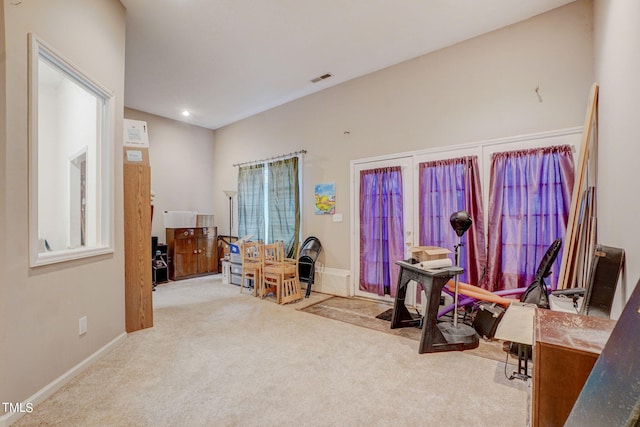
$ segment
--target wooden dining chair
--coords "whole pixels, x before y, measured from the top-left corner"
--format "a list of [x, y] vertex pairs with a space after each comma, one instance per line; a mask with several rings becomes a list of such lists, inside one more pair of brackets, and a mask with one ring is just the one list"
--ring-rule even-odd
[[277, 303], [284, 304], [302, 299], [302, 295], [299, 278], [297, 259], [284, 258], [284, 246], [283, 242], [278, 242], [264, 246], [264, 254], [262, 284], [259, 293], [261, 297], [271, 292], [275, 292]]
[[259, 284], [261, 283], [263, 259], [263, 244], [259, 242], [245, 242], [242, 246], [241, 254], [242, 264], [242, 271], [240, 287], [240, 292], [241, 294], [247, 280], [252, 280], [254, 285], [254, 295], [257, 295]]
[[259, 286], [257, 290], [257, 294], [261, 299], [270, 293], [277, 295], [277, 286], [275, 278], [270, 277], [268, 280], [263, 272], [269, 270], [273, 270], [283, 258], [280, 250], [281, 246], [277, 243], [265, 244], [263, 248], [262, 269], [263, 273]]

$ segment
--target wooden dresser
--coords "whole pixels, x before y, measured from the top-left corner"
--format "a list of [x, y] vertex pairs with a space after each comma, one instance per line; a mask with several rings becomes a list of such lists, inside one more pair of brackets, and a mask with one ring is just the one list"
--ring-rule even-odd
[[199, 227], [195, 228], [166, 228], [166, 239], [168, 259], [169, 275], [172, 280], [176, 280], [217, 273], [218, 269], [217, 227]]
[[532, 426], [563, 426], [593, 367], [616, 323], [614, 320], [541, 309], [536, 309], [534, 324], [533, 373]]

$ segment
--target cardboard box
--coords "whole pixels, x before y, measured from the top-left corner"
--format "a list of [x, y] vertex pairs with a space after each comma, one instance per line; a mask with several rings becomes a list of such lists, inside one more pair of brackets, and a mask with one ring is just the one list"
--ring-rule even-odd
[[416, 246], [411, 249], [411, 256], [419, 262], [428, 261], [446, 258], [453, 252], [445, 248], [438, 247], [432, 246]]
[[213, 214], [197, 214], [196, 217], [196, 227], [214, 227], [214, 220], [215, 218]]
[[164, 211], [164, 222], [165, 228], [192, 228], [196, 226], [197, 212], [193, 211]]

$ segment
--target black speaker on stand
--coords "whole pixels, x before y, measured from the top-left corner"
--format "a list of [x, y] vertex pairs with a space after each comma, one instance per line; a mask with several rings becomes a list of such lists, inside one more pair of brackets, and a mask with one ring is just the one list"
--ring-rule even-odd
[[[455, 275], [455, 282], [453, 322], [449, 324], [443, 324], [439, 325], [443, 335], [448, 343], [455, 343], [462, 344], [464, 349], [472, 349], [478, 347], [479, 343], [479, 337], [475, 329], [471, 326], [464, 324], [458, 322], [459, 275]], [[472, 225], [472, 221], [467, 212], [465, 210], [453, 213], [450, 218], [450, 222], [458, 237], [458, 243], [455, 247], [455, 261], [456, 267], [459, 267], [460, 259], [460, 247], [463, 245], [461, 239], [464, 234]]]

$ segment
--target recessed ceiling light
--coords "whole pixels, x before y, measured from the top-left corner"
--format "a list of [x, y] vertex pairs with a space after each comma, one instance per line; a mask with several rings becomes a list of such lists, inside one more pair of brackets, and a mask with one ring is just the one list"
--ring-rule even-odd
[[186, 117], [190, 116], [190, 112], [186, 110], [185, 109], [182, 113], [182, 115]]

